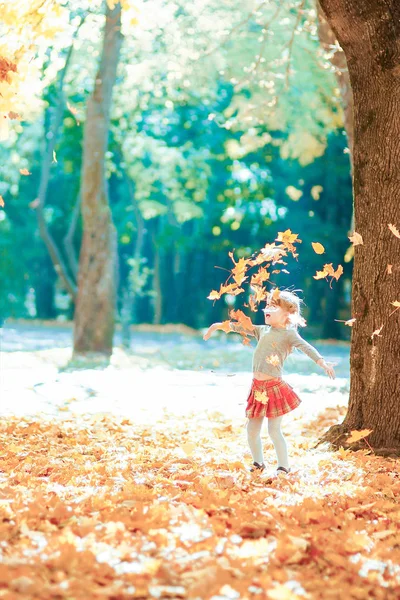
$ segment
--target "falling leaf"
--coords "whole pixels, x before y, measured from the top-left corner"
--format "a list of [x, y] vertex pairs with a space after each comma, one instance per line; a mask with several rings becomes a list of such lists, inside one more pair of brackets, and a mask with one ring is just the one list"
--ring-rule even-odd
[[388, 226], [390, 230], [396, 237], [400, 239], [400, 233], [397, 228], [393, 224], [389, 224]]
[[74, 107], [68, 102], [67, 103], [67, 107], [70, 112], [75, 116], [78, 114], [78, 109], [77, 109]]
[[230, 317], [238, 322], [242, 328], [246, 331], [250, 333], [252, 333], [254, 329], [254, 326], [250, 318], [245, 315], [241, 310], [231, 310], [230, 313]]
[[387, 274], [391, 274], [390, 275], [392, 274], [392, 264], [388, 264], [387, 267]]
[[321, 279], [325, 278], [329, 276], [337, 280], [338, 280], [343, 273], [343, 269], [342, 265], [338, 265], [337, 269], [335, 270], [332, 263], [328, 263], [330, 264], [325, 264], [322, 271], [317, 271], [315, 276], [314, 274], [314, 279]]
[[291, 249], [293, 244], [298, 242], [301, 243], [301, 239], [298, 239], [298, 234], [292, 233], [291, 229], [288, 229], [283, 232], [278, 232], [278, 237], [275, 239], [280, 242], [281, 242], [286, 246]]
[[219, 292], [213, 289], [208, 297], [208, 299], [212, 300], [216, 300], [220, 299], [223, 294], [237, 295], [243, 292], [244, 291], [243, 289], [238, 287], [237, 283], [231, 284], [225, 286], [221, 284]]
[[53, 149], [53, 163], [57, 163], [58, 162], [56, 157], [56, 153]]
[[8, 113], [8, 117], [12, 120], [21, 120], [21, 118], [19, 114], [13, 111], [9, 111]]
[[253, 286], [258, 285], [262, 285], [264, 281], [265, 281], [269, 280], [270, 274], [266, 268], [260, 267], [257, 273], [253, 274], [251, 278], [250, 285]]
[[383, 323], [380, 327], [380, 328], [377, 329], [372, 333], [371, 338], [372, 339], [376, 336], [380, 336], [380, 334], [384, 326]]
[[3, 197], [0, 195], [0, 206], [2, 209], [5, 205]]
[[356, 322], [356, 318], [352, 318], [348, 320], [343, 323], [348, 326], [352, 327], [355, 322]]
[[391, 302], [391, 304], [397, 308], [400, 308], [400, 301], [395, 301]]
[[24, 176], [28, 176], [32, 174], [27, 170], [29, 169], [24, 168], [19, 170], [20, 174]]
[[359, 233], [355, 232], [350, 236], [349, 235], [349, 240], [352, 242], [353, 246], [360, 245], [364, 244], [363, 243], [363, 239], [361, 235]]
[[316, 254], [322, 254], [325, 252], [325, 248], [324, 247], [321, 243], [317, 242], [312, 242], [312, 244], [311, 244]]
[[374, 430], [368, 429], [365, 429], [361, 430], [352, 430], [350, 435], [346, 440], [348, 444], [357, 442], [358, 441], [365, 438], [370, 435], [370, 433]]

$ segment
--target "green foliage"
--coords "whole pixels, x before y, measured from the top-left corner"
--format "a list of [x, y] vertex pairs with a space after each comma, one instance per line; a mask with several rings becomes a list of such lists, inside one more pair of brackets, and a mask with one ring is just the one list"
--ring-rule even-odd
[[[161, 321], [181, 321], [197, 327], [221, 316], [227, 306], [215, 307], [204, 298], [223, 280], [223, 272], [213, 266], [228, 267], [227, 251], [235, 248], [235, 256], [247, 255], [275, 237], [277, 231], [290, 226], [305, 241], [299, 265], [292, 265], [291, 284], [311, 291], [312, 283], [320, 295], [310, 316], [311, 323], [325, 300], [324, 282], [312, 282], [312, 274], [323, 265], [311, 248], [311, 241], [323, 242], [329, 262], [343, 261], [351, 210], [351, 194], [348, 163], [334, 78], [321, 55], [316, 34], [315, 13], [312, 3], [292, 1], [261, 3], [204, 1], [192, 3], [155, 2], [151, 20], [139, 2], [137, 25], [124, 28], [125, 39], [114, 99], [107, 166], [112, 210], [119, 241], [119, 293], [133, 288], [136, 298], [135, 319], [152, 321], [159, 307]], [[26, 316], [25, 298], [28, 290], [35, 289], [37, 314], [50, 317], [60, 313], [70, 315], [72, 308], [60, 309], [60, 284], [50, 267], [47, 252], [38, 232], [34, 204], [37, 195], [42, 157], [41, 149], [51, 121], [57, 75], [65, 59], [77, 13], [88, 7], [67, 1], [70, 11], [69, 32], [43, 61], [45, 87], [42, 113], [29, 124], [15, 122], [9, 138], [1, 149], [0, 191], [7, 205], [0, 213], [3, 289], [1, 314]], [[70, 271], [64, 244], [80, 185], [81, 153], [86, 101], [96, 72], [102, 22], [99, 5], [94, 3], [79, 32], [65, 83], [66, 107], [59, 135], [47, 199], [46, 221]], [[81, 233], [79, 221], [73, 240], [76, 256], [79, 251]], [[144, 234], [138, 258], [135, 254], [139, 231]], [[29, 168], [30, 176], [19, 175], [21, 168]], [[51, 302], [40, 305], [40, 299], [50, 296]], [[346, 307], [342, 290], [338, 302]]]

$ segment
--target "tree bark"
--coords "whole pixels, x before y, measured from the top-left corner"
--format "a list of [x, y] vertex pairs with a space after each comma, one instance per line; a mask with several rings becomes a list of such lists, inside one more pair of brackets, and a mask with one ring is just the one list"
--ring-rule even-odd
[[[400, 387], [400, 346], [399, 341], [400, 311], [394, 312], [391, 302], [399, 300], [400, 280], [400, 241], [389, 231], [388, 224], [400, 225], [400, 4], [396, 0], [321, 0], [322, 8], [346, 56], [354, 98], [354, 126], [353, 187], [356, 231], [362, 235], [364, 244], [355, 247], [352, 301], [352, 316], [357, 319], [352, 329], [350, 400], [348, 412], [342, 425], [332, 428], [323, 439], [342, 445], [348, 431], [367, 428], [374, 430], [367, 440], [375, 450], [384, 454], [393, 449], [400, 450], [400, 413], [398, 406]], [[380, 335], [372, 334], [383, 326]]]
[[350, 155], [350, 160], [352, 161], [354, 138], [353, 95], [345, 53], [338, 45], [336, 37], [326, 18], [319, 2], [317, 2], [318, 24], [318, 33], [320, 42], [322, 47], [330, 56], [329, 61], [333, 67], [341, 95], [344, 118], [344, 125], [347, 136]]
[[84, 141], [81, 193], [83, 228], [83, 236], [79, 262], [78, 292], [76, 303], [74, 331], [74, 354], [83, 354], [89, 352], [103, 353], [109, 356], [112, 352], [114, 330], [115, 326], [117, 242], [115, 229], [109, 204], [108, 189], [105, 172], [105, 154], [107, 150], [112, 94], [115, 82], [122, 38], [120, 30], [121, 24], [121, 6], [119, 2], [112, 11], [107, 5], [101, 60], [93, 91], [88, 101]]

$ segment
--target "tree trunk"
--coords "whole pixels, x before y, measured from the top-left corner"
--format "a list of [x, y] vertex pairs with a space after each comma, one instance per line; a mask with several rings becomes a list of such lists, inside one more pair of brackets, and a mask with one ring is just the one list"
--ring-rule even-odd
[[157, 237], [156, 233], [152, 230], [152, 238], [154, 258], [153, 261], [153, 283], [154, 305], [153, 324], [161, 324], [162, 316], [163, 302], [161, 280], [161, 254], [159, 246], [157, 241]]
[[[400, 299], [400, 241], [389, 231], [388, 224], [400, 225], [400, 4], [395, 0], [321, 0], [322, 8], [346, 55], [354, 99], [354, 131], [353, 182], [355, 217], [355, 230], [362, 235], [364, 244], [355, 247], [352, 304], [352, 316], [357, 319], [352, 329], [350, 403], [344, 423], [331, 429], [324, 438], [339, 445], [343, 443], [346, 432], [356, 429], [373, 429], [367, 441], [380, 453], [397, 452], [400, 448], [400, 412], [398, 408], [400, 385], [400, 350], [399, 339], [400, 311], [394, 312], [390, 302]], [[380, 335], [372, 334], [383, 326]]]
[[330, 56], [329, 61], [334, 68], [336, 77], [341, 95], [344, 118], [344, 124], [348, 140], [350, 155], [351, 160], [352, 158], [354, 139], [353, 96], [345, 53], [338, 45], [336, 37], [327, 21], [319, 2], [317, 2], [318, 22], [318, 33], [320, 42], [322, 47]]
[[78, 292], [76, 302], [74, 336], [74, 354], [97, 352], [108, 355], [112, 353], [113, 338], [115, 325], [117, 240], [109, 204], [108, 189], [105, 173], [105, 154], [107, 150], [111, 105], [122, 38], [120, 30], [121, 22], [121, 6], [118, 2], [113, 10], [107, 7], [101, 60], [93, 91], [88, 101], [84, 141], [81, 193], [83, 228], [83, 236], [79, 262]]

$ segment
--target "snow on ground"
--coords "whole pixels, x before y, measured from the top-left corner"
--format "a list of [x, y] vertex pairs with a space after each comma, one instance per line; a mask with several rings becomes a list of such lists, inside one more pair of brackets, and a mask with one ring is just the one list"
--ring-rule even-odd
[[[71, 365], [71, 330], [67, 327], [24, 325], [6, 325], [2, 328], [0, 369], [1, 413], [5, 415], [29, 415], [52, 419], [90, 414], [109, 414], [122, 415], [139, 423], [159, 422], [174, 415], [179, 418], [194, 412], [203, 412], [205, 418], [211, 421], [215, 412], [222, 413], [228, 419], [244, 423], [244, 407], [251, 380], [251, 363], [252, 349], [244, 347], [236, 336], [219, 336], [206, 343], [198, 336], [191, 335], [133, 332], [131, 351], [127, 353], [116, 345], [111, 363], [103, 369], [89, 364]], [[328, 379], [319, 368], [305, 356], [297, 353], [288, 359], [286, 379], [300, 395], [303, 401], [301, 407], [286, 417], [286, 428], [290, 428], [301, 419], [312, 420], [329, 407], [343, 406], [347, 403], [349, 382], [348, 373], [349, 353], [347, 344], [315, 343], [326, 359], [337, 363], [337, 378], [333, 381]]]

